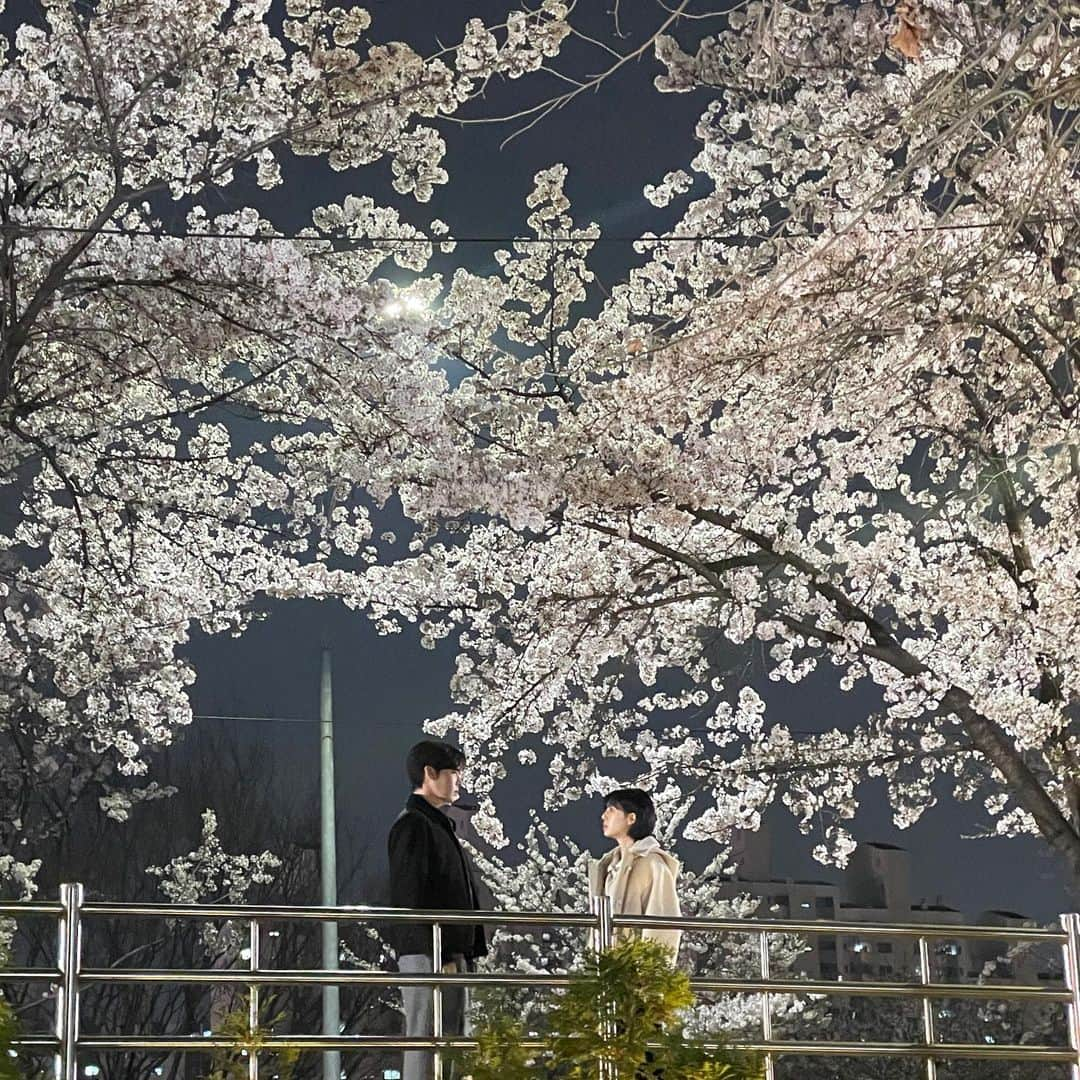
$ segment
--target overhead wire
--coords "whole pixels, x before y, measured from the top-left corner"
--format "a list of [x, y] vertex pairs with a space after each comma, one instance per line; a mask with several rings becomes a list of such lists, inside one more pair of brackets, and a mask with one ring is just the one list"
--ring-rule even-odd
[[206, 714], [193, 714], [193, 719], [198, 720], [243, 721], [274, 723], [316, 724], [320, 722], [318, 719], [310, 718], [279, 717], [265, 716], [241, 716]]
[[[360, 245], [391, 244], [427, 244], [432, 245], [482, 243], [546, 244], [559, 243], [661, 243], [727, 241], [740, 238], [735, 234], [715, 233], [693, 234], [644, 234], [633, 236], [575, 235], [563, 234], [540, 237], [506, 234], [464, 236], [448, 234], [338, 236], [307, 233], [249, 233], [224, 230], [202, 230], [182, 233], [154, 228], [124, 228], [113, 226], [89, 229], [74, 225], [0, 222], [0, 233], [29, 235], [35, 233], [50, 232], [82, 235], [91, 232], [95, 235], [185, 240], [194, 239], [234, 239], [255, 242], [288, 242], [305, 241]], [[1018, 221], [957, 222], [871, 230], [878, 234], [885, 235], [1002, 228], [1016, 228]], [[1024, 217], [1023, 224], [1058, 224], [1077, 221], [1074, 216], [1042, 216]], [[814, 238], [825, 233], [806, 232], [778, 234], [797, 239]]]

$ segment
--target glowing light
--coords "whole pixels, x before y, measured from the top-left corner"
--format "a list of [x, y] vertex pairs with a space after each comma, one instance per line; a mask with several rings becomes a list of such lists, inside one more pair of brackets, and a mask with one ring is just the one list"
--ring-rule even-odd
[[417, 314], [425, 310], [427, 306], [421, 298], [412, 295], [408, 295], [401, 299], [390, 300], [383, 308], [383, 313], [386, 317], [396, 319], [407, 313]]

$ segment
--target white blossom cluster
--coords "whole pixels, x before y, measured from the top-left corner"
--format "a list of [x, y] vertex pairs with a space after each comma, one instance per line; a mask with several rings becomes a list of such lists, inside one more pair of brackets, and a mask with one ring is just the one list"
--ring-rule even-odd
[[172, 797], [178, 790], [174, 785], [161, 785], [155, 780], [143, 787], [126, 789], [112, 789], [98, 799], [98, 806], [107, 818], [119, 822], [126, 822], [129, 818], [132, 809], [137, 803]]
[[[242, 904], [249, 901], [252, 888], [273, 883], [275, 872], [282, 866], [282, 860], [270, 851], [254, 854], [232, 854], [225, 851], [219, 838], [217, 817], [213, 810], [208, 809], [203, 812], [200, 845], [190, 852], [175, 857], [163, 866], [146, 867], [146, 873], [158, 879], [158, 887], [170, 902], [181, 904], [217, 903]], [[204, 923], [201, 929], [201, 939], [207, 955], [212, 957], [237, 951], [244, 931], [229, 919], [218, 923]]]
[[[455, 453], [417, 451], [398, 488], [406, 511], [419, 523], [410, 559], [369, 572], [370, 603], [384, 628], [416, 621], [426, 642], [456, 640], [455, 711], [429, 724], [462, 740], [492, 840], [502, 839], [495, 808], [501, 783], [523, 768], [547, 768], [550, 809], [596, 790], [599, 761], [622, 762], [642, 785], [698, 794], [685, 835], [722, 841], [779, 799], [817, 839], [816, 857], [843, 864], [854, 843], [848, 828], [867, 780], [884, 778], [901, 828], [942, 798], [980, 799], [1000, 833], [1035, 832], [1080, 871], [1080, 466], [1075, 319], [1078, 184], [1074, 89], [1080, 46], [1070, 7], [985, 0], [929, 0], [918, 5], [798, 1], [741, 5], [692, 56], [661, 39], [662, 89], [711, 92], [697, 129], [699, 153], [652, 196], [677, 199], [692, 174], [696, 193], [671, 231], [639, 242], [640, 263], [589, 318], [572, 308], [588, 294], [592, 227], [576, 227], [559, 168], [538, 174], [530, 223], [538, 241], [557, 219], [559, 239], [504, 256], [495, 276], [456, 274], [439, 310], [443, 348], [469, 370], [444, 396]], [[865, 722], [807, 735], [747, 694], [744, 657], [752, 654], [766, 678], [812, 688], [830, 677], [841, 690], [870, 686], [881, 705]]]
[[250, 175], [265, 189], [281, 184], [283, 156], [319, 156], [338, 170], [386, 161], [397, 192], [423, 202], [445, 181], [443, 137], [432, 127], [496, 78], [537, 71], [567, 35], [566, 6], [552, 0], [510, 12], [500, 26], [469, 20], [459, 44], [426, 58], [404, 43], [379, 44], [369, 12], [310, 0], [289, 0], [282, 24], [267, 0], [137, 0], [133, 3], [42, 0], [12, 36], [0, 38], [0, 400], [0, 494], [10, 511], [0, 539], [0, 704], [5, 803], [0, 851], [56, 829], [51, 798], [25, 814], [19, 809], [43, 786], [66, 799], [99, 785], [102, 810], [120, 820], [137, 794], [121, 792], [120, 779], [146, 771], [146, 750], [168, 742], [192, 718], [188, 692], [195, 674], [178, 653], [194, 631], [240, 633], [263, 598], [357, 596], [364, 570], [379, 554], [362, 494], [387, 499], [402, 446], [417, 438], [437, 450], [445, 376], [431, 365], [424, 325], [406, 325], [387, 314], [397, 287], [374, 272], [391, 255], [415, 273], [424, 269], [432, 247], [398, 213], [361, 194], [315, 211], [302, 240], [277, 239], [273, 225], [227, 190]]
[[[28, 901], [34, 896], [38, 888], [36, 879], [43, 861], [37, 858], [29, 862], [20, 861], [10, 854], [0, 854], [0, 887], [6, 900]], [[13, 940], [17, 930], [17, 923], [14, 918], [0, 918], [0, 956], [9, 958]]]

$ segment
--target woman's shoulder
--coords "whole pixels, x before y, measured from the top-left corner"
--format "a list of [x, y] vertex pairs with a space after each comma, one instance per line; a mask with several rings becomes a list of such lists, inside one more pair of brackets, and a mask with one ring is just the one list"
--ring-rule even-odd
[[678, 859], [658, 846], [639, 854], [639, 859], [645, 860], [650, 867], [657, 870], [662, 868], [677, 877], [681, 867]]
[[608, 867], [619, 854], [619, 850], [617, 847], [604, 853], [598, 858], [594, 857], [590, 852], [585, 852], [584, 856], [587, 866], [591, 868]]

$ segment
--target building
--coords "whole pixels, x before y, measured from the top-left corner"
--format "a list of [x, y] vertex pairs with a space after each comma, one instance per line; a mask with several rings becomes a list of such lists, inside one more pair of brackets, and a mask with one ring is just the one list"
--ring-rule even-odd
[[[743, 894], [761, 898], [758, 915], [768, 918], [892, 924], [961, 925], [968, 921], [964, 913], [943, 903], [940, 896], [932, 903], [911, 900], [911, 853], [895, 844], [869, 842], [859, 844], [850, 859], [840, 883], [779, 877], [773, 873], [770, 835], [766, 826], [756, 833], [739, 833], [732, 844], [736, 869], [721, 894], [732, 899]], [[920, 973], [918, 938], [872, 934], [835, 934], [812, 935], [806, 939], [811, 948], [798, 959], [797, 969], [811, 979], [899, 981], [918, 980]], [[929, 941], [932, 982], [956, 982], [987, 978], [1030, 983], [1046, 978], [1056, 959], [1045, 950], [1012, 950], [1008, 941], [934, 938]], [[1020, 927], [1036, 924], [1016, 911], [988, 910], [975, 917], [978, 924]]]

